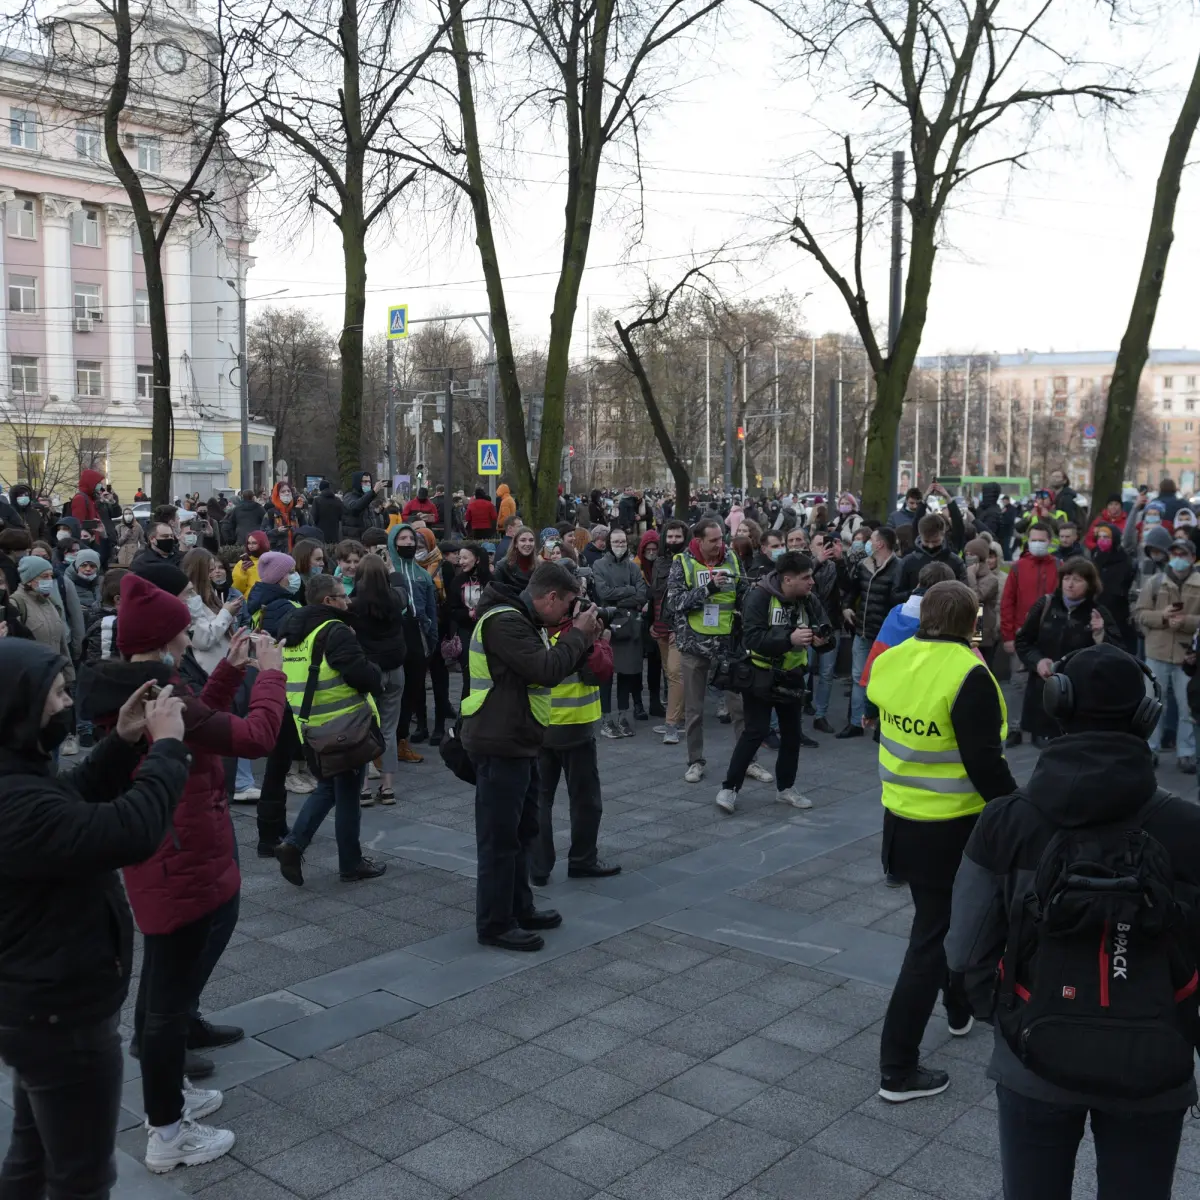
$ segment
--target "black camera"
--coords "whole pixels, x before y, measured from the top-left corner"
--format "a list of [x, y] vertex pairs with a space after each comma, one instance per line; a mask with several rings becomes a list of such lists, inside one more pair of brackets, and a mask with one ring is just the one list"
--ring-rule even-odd
[[833, 628], [831, 624], [826, 621], [812, 627], [813, 636], [815, 641], [824, 641], [833, 637]]
[[621, 609], [614, 607], [596, 606], [596, 611], [599, 618], [606, 626], [610, 626], [620, 619], [621, 613]]

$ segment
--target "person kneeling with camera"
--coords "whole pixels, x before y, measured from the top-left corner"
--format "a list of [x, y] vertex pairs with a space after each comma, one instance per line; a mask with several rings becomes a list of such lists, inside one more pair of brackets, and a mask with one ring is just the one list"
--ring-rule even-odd
[[813, 595], [813, 562], [805, 553], [789, 552], [777, 559], [774, 570], [754, 585], [746, 595], [743, 611], [743, 643], [750, 654], [751, 682], [743, 697], [745, 725], [732, 754], [723, 784], [716, 797], [716, 805], [727, 814], [736, 811], [737, 796], [755, 754], [769, 731], [772, 711], [778, 713], [780, 744], [776, 765], [777, 801], [804, 809], [812, 807], [811, 800], [794, 789], [801, 738], [801, 721], [804, 699], [804, 677], [810, 651], [832, 638], [832, 628], [818, 600]]

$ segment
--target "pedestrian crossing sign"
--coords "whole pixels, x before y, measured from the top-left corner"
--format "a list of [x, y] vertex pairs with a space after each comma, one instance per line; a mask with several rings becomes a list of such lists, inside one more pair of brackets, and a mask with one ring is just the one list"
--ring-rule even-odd
[[500, 439], [479, 439], [478, 444], [478, 474], [482, 476], [497, 475], [501, 474], [502, 466], [501, 443]]
[[388, 339], [406, 339], [408, 335], [408, 328], [407, 305], [389, 306], [388, 313]]

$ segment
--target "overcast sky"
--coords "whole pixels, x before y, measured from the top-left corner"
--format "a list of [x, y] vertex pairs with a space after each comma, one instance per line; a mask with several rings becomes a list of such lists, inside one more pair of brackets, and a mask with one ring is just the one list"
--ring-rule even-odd
[[[1128, 59], [1149, 47], [1156, 72], [1142, 80], [1152, 92], [1108, 138], [1099, 126], [1064, 119], [1047, 132], [1026, 171], [982, 173], [951, 214], [936, 269], [922, 352], [1116, 349], [1125, 326], [1162, 153], [1200, 45], [1200, 27], [1183, 19], [1120, 32], [1115, 39]], [[859, 116], [844, 98], [815, 101], [805, 85], [788, 81], [779, 37], [765, 16], [740, 14], [706, 45], [694, 48], [687, 79], [651, 123], [644, 141], [647, 226], [640, 244], [630, 248], [630, 193], [615, 190], [629, 176], [605, 166], [572, 356], [583, 356], [586, 305], [621, 309], [638, 292], [647, 272], [669, 284], [700, 250], [756, 242], [771, 232], [770, 215], [793, 194], [793, 163]], [[500, 251], [517, 338], [545, 341], [561, 251], [563, 186], [554, 142], [532, 133], [504, 194], [494, 201], [504, 219]], [[367, 332], [384, 329], [388, 303], [409, 303], [412, 318], [488, 307], [466, 212], [451, 235], [433, 238], [420, 212], [405, 216], [399, 236], [371, 248]], [[251, 295], [290, 289], [274, 302], [313, 306], [335, 329], [341, 320], [341, 245], [331, 225], [318, 216], [301, 237], [261, 216]], [[814, 263], [797, 248], [782, 243], [763, 254], [746, 251], [738, 274], [725, 273], [727, 295], [749, 298], [786, 290], [803, 297], [802, 325], [817, 332], [850, 330], [849, 315]], [[1200, 268], [1200, 174], [1194, 167], [1185, 176], [1169, 269], [1153, 339], [1155, 347], [1200, 346], [1195, 287]], [[871, 246], [869, 290], [878, 321], [886, 316], [886, 245]]]

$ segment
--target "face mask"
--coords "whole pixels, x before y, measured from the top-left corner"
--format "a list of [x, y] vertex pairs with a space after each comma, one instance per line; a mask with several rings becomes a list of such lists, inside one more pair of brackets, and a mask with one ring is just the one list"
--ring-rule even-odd
[[210, 581], [214, 587], [224, 587], [227, 581], [227, 574], [224, 572], [220, 572], [210, 577]]
[[45, 596], [51, 595], [53, 591], [54, 585], [53, 579], [45, 578], [37, 581], [37, 589], [39, 593]]
[[1171, 569], [1177, 573], [1185, 573], [1192, 565], [1190, 560], [1184, 557], [1178, 556], [1174, 556], [1169, 559], [1169, 565]]
[[94, 582], [97, 577], [96, 573], [93, 571], [78, 571], [78, 578], [86, 582]]
[[1028, 543], [1028, 549], [1031, 555], [1038, 557], [1046, 557], [1050, 552], [1050, 546], [1048, 542], [1031, 542]]
[[292, 571], [287, 578], [284, 584], [284, 588], [291, 594], [297, 592], [301, 584], [301, 577], [298, 572]]
[[27, 495], [23, 495], [18, 497], [16, 502], [19, 507], [27, 507], [30, 503], [31, 498]]
[[622, 560], [625, 556], [627, 552], [627, 547], [612, 547], [611, 550], [614, 558], [618, 561]]
[[1156, 512], [1147, 513], [1144, 519], [1144, 525], [1150, 526], [1159, 525], [1161, 522], [1161, 516]]
[[770, 556], [772, 560], [777, 560], [783, 556], [786, 551], [781, 547], [776, 547], [771, 549]]
[[290, 492], [280, 492], [279, 495], [280, 502], [286, 505], [291, 503], [292, 497]]
[[680, 553], [683, 549], [684, 543], [681, 541], [668, 541], [666, 545], [668, 553], [674, 555]]
[[164, 652], [160, 661], [164, 667], [171, 669], [175, 667], [176, 663], [175, 656], [170, 652]]
[[853, 506], [848, 504], [839, 504], [838, 509], [839, 513], [844, 514], [848, 514], [854, 511]]
[[50, 754], [71, 734], [71, 714], [68, 708], [53, 715], [40, 730], [38, 738], [39, 745], [45, 753]]
[[188, 533], [183, 536], [183, 545], [190, 547], [195, 546], [197, 539], [197, 535], [193, 533]]
[[56, 532], [56, 540], [60, 542], [68, 540], [71, 538], [70, 532], [66, 530], [60, 530]]
[[64, 557], [65, 561], [69, 564], [73, 564], [76, 560], [77, 556], [75, 553], [67, 553]]
[[124, 514], [123, 520], [126, 525], [132, 525], [134, 518], [132, 514]]
[[170, 556], [175, 552], [177, 545], [177, 540], [173, 538], [157, 539], [156, 546], [159, 552], [165, 556]]
[[395, 548], [399, 557], [404, 560], [414, 560], [416, 553], [416, 549], [415, 545], [401, 545], [397, 544]]
[[1100, 551], [1105, 552], [1110, 551], [1113, 545], [1113, 539], [1106, 537], [1098, 537], [1096, 540], [1097, 547]]
[[323, 564], [311, 563], [308, 572], [310, 576], [316, 576], [323, 573]]

